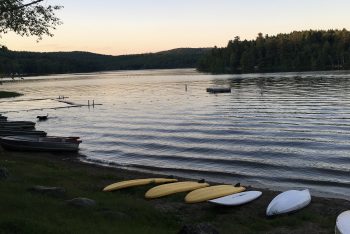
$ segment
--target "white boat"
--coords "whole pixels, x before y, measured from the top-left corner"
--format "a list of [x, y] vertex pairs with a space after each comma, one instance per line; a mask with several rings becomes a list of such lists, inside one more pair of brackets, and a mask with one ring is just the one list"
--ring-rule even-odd
[[219, 198], [211, 200], [208, 201], [211, 203], [213, 203], [218, 205], [233, 206], [237, 206], [245, 204], [250, 202], [258, 198], [262, 195], [262, 192], [258, 191], [245, 191], [247, 192], [243, 192], [226, 196]]
[[267, 216], [270, 216], [292, 212], [303, 208], [307, 206], [311, 201], [311, 197], [310, 193], [308, 189], [300, 191], [298, 190], [290, 190], [282, 193], [275, 197], [271, 202], [267, 208], [266, 213]]
[[2, 147], [6, 149], [20, 151], [54, 151], [52, 152], [61, 151], [79, 151], [79, 144], [82, 142], [79, 137], [51, 137], [29, 136], [9, 136], [7, 137], [2, 137], [0, 141]]
[[336, 234], [350, 234], [350, 210], [342, 213], [337, 217], [335, 231]]

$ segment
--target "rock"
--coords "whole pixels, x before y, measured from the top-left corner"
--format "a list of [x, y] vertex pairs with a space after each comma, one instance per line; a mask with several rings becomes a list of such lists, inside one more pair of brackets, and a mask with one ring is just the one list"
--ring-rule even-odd
[[7, 178], [9, 174], [7, 169], [4, 167], [0, 167], [0, 180], [5, 179]]
[[92, 207], [96, 206], [96, 202], [94, 200], [86, 198], [78, 197], [80, 198], [75, 198], [71, 200], [68, 200], [67, 203], [69, 205], [79, 207]]
[[106, 210], [108, 211], [102, 211], [101, 214], [106, 218], [112, 220], [117, 220], [126, 219], [130, 217], [126, 214], [122, 212], [116, 211]]
[[219, 234], [219, 233], [216, 228], [212, 225], [208, 223], [201, 223], [197, 224], [190, 224], [184, 225], [178, 233], [179, 234]]
[[31, 192], [38, 193], [54, 197], [61, 197], [65, 196], [66, 190], [62, 187], [53, 187], [39, 186], [35, 186], [28, 189]]

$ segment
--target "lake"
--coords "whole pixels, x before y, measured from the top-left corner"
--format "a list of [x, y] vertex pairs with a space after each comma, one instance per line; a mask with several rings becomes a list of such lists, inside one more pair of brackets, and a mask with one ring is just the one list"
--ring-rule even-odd
[[[299, 188], [310, 188], [314, 194], [350, 199], [350, 71], [229, 75], [211, 75], [198, 73], [191, 69], [169, 70], [129, 71], [30, 77], [20, 81], [3, 83], [1, 90], [22, 92], [24, 96], [14, 99], [0, 99], [0, 110], [12, 120], [28, 120], [35, 121], [37, 115], [49, 115], [50, 119], [45, 122], [37, 122], [37, 129], [47, 131], [49, 135], [80, 136], [83, 141], [80, 152], [86, 161], [118, 167], [149, 171], [198, 179], [204, 178], [209, 180], [234, 184], [238, 182], [260, 188], [286, 189]], [[63, 95], [68, 97], [68, 101], [86, 105], [89, 99], [104, 105], [92, 107], [49, 109], [70, 106], [52, 99]], [[209, 94], [205, 88], [214, 86], [230, 86], [233, 93]], [[44, 99], [34, 101], [29, 99]]]

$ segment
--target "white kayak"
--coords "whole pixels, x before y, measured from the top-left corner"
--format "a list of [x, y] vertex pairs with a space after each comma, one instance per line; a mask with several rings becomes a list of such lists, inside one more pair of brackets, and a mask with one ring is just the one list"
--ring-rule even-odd
[[308, 189], [300, 191], [296, 190], [290, 190], [282, 193], [277, 196], [272, 200], [267, 208], [266, 213], [267, 216], [270, 216], [292, 212], [303, 208], [307, 206], [311, 201], [311, 197], [310, 193]]
[[346, 211], [340, 214], [337, 218], [336, 224], [335, 231], [336, 234], [350, 234], [350, 210], [348, 211]]
[[211, 200], [208, 201], [211, 203], [217, 204], [219, 205], [232, 206], [236, 206], [245, 204], [254, 200], [258, 198], [262, 195], [262, 192], [258, 191], [246, 191], [248, 192], [243, 192], [226, 196], [219, 198]]

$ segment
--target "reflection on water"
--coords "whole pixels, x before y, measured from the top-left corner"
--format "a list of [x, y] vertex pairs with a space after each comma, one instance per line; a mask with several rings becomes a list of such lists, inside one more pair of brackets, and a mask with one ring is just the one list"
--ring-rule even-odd
[[[56, 98], [60, 95], [68, 96], [70, 101], [85, 105], [89, 99], [104, 105], [93, 108], [89, 107], [10, 113], [6, 114], [12, 119], [34, 120], [37, 115], [46, 113], [55, 118], [37, 124], [38, 129], [47, 131], [50, 135], [77, 135], [82, 137], [81, 153], [87, 156], [88, 160], [129, 167], [197, 178], [205, 178], [222, 182], [234, 183], [238, 181], [259, 187], [288, 188], [297, 188], [308, 187], [319, 193], [329, 193], [349, 199], [350, 185], [350, 146], [349, 142], [350, 130], [350, 72], [285, 73], [273, 74], [223, 75], [218, 76], [199, 74], [191, 70], [152, 71], [139, 71], [65, 75], [45, 77], [35, 77], [23, 82], [3, 84], [2, 89], [26, 93], [18, 99], [45, 98]], [[1, 111], [59, 107], [64, 104], [49, 99], [49, 101], [0, 102]], [[206, 87], [221, 85], [232, 86], [232, 93], [215, 95], [206, 93]]]

